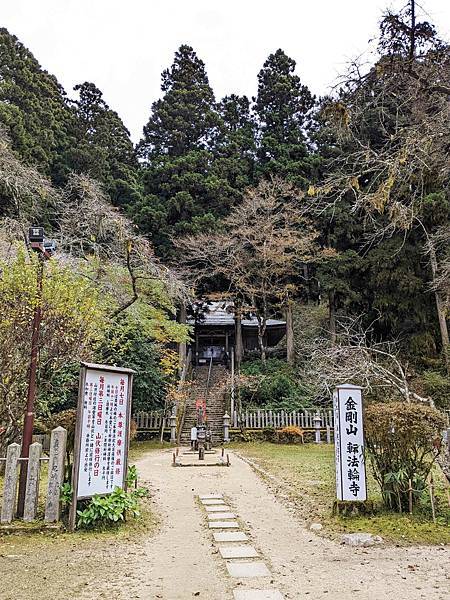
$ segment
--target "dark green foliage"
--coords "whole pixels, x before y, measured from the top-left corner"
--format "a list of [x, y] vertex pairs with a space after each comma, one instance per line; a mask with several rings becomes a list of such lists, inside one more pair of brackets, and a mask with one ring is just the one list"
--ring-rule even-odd
[[0, 122], [6, 129], [11, 139], [13, 147], [27, 163], [35, 165], [45, 174], [51, 176], [54, 182], [59, 183], [64, 180], [75, 159], [80, 141], [75, 112], [70, 106], [64, 91], [54, 76], [44, 71], [32, 54], [11, 34], [3, 27], [0, 31]]
[[105, 188], [114, 204], [121, 207], [132, 205], [140, 200], [142, 191], [139, 181], [138, 164], [129, 132], [116, 112], [110, 109], [104, 100], [101, 91], [92, 83], [86, 82], [73, 88], [79, 93], [79, 98], [75, 103], [76, 112], [80, 134], [88, 151], [80, 159], [78, 170], [88, 174], [105, 184]]
[[275, 174], [292, 180], [303, 188], [313, 174], [315, 160], [309, 153], [306, 131], [308, 115], [314, 104], [314, 99], [307, 87], [302, 84], [299, 77], [294, 73], [296, 62], [279, 49], [267, 59], [258, 75], [258, 90], [255, 109], [258, 119], [259, 132], [258, 157], [258, 172], [264, 175]]
[[214, 133], [218, 123], [217, 115], [214, 110], [214, 95], [209, 83], [204, 64], [189, 45], [182, 45], [176, 53], [174, 62], [171, 68], [163, 71], [161, 88], [165, 96], [152, 104], [152, 114], [147, 124], [144, 128], [144, 137], [138, 146], [140, 157], [151, 160], [154, 155], [165, 154], [172, 156], [182, 156], [191, 150], [210, 149]]
[[162, 90], [165, 96], [153, 104], [151, 117], [144, 129], [144, 137], [138, 145], [138, 153], [146, 162], [144, 177], [145, 197], [132, 211], [134, 218], [144, 232], [148, 233], [159, 252], [164, 255], [170, 253], [171, 246], [170, 237], [175, 234], [195, 232], [201, 228], [194, 220], [209, 212], [214, 212], [213, 204], [219, 202], [217, 191], [222, 183], [215, 178], [209, 178], [208, 174], [212, 160], [211, 148], [219, 120], [214, 108], [214, 96], [207, 77], [204, 64], [189, 46], [181, 46], [175, 56], [175, 61], [171, 68], [162, 73]]
[[438, 455], [444, 422], [443, 416], [437, 410], [422, 404], [395, 402], [391, 403], [375, 403], [368, 406], [365, 412], [365, 434], [367, 448], [371, 456], [375, 479], [379, 483], [385, 504], [389, 507], [400, 512], [409, 510], [409, 481], [411, 481], [413, 490], [413, 504], [417, 501], [425, 491], [427, 478]]
[[227, 208], [239, 201], [242, 196], [242, 190], [251, 185], [254, 181], [256, 142], [256, 124], [251, 112], [250, 102], [246, 96], [238, 96], [233, 94], [223, 98], [218, 106], [218, 112], [221, 119], [219, 132], [215, 142], [214, 153], [215, 158], [212, 167], [212, 171], [221, 177], [225, 178], [229, 187], [227, 193], [228, 200]]
[[136, 373], [133, 383], [133, 404], [132, 409], [133, 413], [139, 411], [148, 411], [163, 407], [166, 392], [167, 380], [160, 366], [160, 358], [157, 345], [143, 333], [140, 323], [127, 318], [126, 314], [122, 314], [118, 320], [116, 326], [111, 328], [108, 334], [106, 342], [100, 352], [100, 360], [104, 363], [134, 369]]
[[79, 363], [69, 363], [54, 373], [47, 373], [43, 372], [40, 374], [39, 397], [39, 406], [44, 418], [50, 414], [57, 413], [71, 409], [76, 408], [78, 395], [78, 387]]
[[312, 399], [311, 392], [306, 385], [302, 383], [296, 370], [284, 361], [272, 358], [267, 360], [265, 365], [259, 360], [243, 363], [241, 367], [242, 378], [239, 387], [241, 402], [245, 408], [263, 408], [273, 410], [296, 410], [309, 407]]
[[428, 370], [423, 373], [422, 377], [424, 389], [426, 396], [431, 397], [437, 407], [448, 410], [450, 410], [450, 377], [444, 373], [436, 370]]
[[227, 97], [217, 106], [209, 83], [204, 64], [190, 47], [184, 45], [176, 52], [174, 64], [162, 74], [162, 89], [164, 96], [152, 105], [152, 114], [144, 130], [144, 136], [138, 146], [138, 154], [145, 160], [144, 177], [145, 196], [134, 205], [131, 211], [140, 228], [150, 236], [158, 252], [164, 256], [172, 255], [171, 237], [208, 231], [215, 227], [218, 219], [226, 215], [231, 207], [240, 199], [243, 188], [251, 183], [253, 175], [253, 159], [254, 145], [253, 128], [248, 99], [235, 96]]

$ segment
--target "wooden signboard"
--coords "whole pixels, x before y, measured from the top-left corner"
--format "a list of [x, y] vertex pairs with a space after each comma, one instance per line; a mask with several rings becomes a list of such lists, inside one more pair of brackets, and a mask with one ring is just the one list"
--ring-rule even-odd
[[364, 443], [362, 392], [360, 387], [349, 384], [337, 386], [333, 396], [334, 416], [336, 475], [336, 481], [337, 499], [343, 501], [363, 501], [367, 500]]
[[128, 463], [129, 436], [131, 412], [133, 370], [119, 367], [86, 363], [82, 363], [81, 367], [74, 449], [74, 461], [72, 475], [73, 498], [69, 522], [70, 529], [75, 529], [77, 502], [81, 499], [89, 498], [97, 494], [103, 495], [112, 493], [116, 487], [125, 489]]

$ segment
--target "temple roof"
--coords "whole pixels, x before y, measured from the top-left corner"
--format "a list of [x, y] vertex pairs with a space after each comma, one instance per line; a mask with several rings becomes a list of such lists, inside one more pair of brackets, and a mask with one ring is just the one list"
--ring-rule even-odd
[[[201, 326], [234, 326], [235, 322], [233, 310], [233, 304], [230, 302], [210, 302], [207, 306], [203, 314], [203, 318], [197, 324]], [[242, 326], [247, 327], [258, 327], [257, 317], [252, 315], [242, 319]], [[267, 319], [267, 327], [285, 326], [286, 322], [284, 320], [272, 319]], [[195, 324], [194, 318], [188, 318], [187, 323], [191, 325]]]

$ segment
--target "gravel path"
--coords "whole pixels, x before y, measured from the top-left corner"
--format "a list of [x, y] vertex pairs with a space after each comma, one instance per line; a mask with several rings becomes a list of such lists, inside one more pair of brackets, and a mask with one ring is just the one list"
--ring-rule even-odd
[[409, 547], [405, 548], [387, 547], [360, 549], [346, 547], [320, 537], [303, 528], [287, 508], [278, 501], [266, 485], [247, 463], [230, 453], [232, 466], [228, 468], [170, 468], [171, 453], [166, 451], [150, 453], [137, 464], [142, 478], [149, 481], [164, 524], [160, 532], [145, 545], [145, 558], [140, 570], [142, 579], [134, 588], [139, 597], [186, 600], [193, 597], [221, 600], [232, 599], [232, 589], [244, 587], [255, 587], [250, 580], [234, 580], [228, 575], [213, 543], [211, 533], [207, 528], [205, 516], [196, 499], [199, 494], [222, 493], [240, 519], [244, 530], [273, 574], [270, 580], [264, 579], [265, 587], [277, 587], [290, 599], [305, 598], [347, 600], [384, 600], [391, 598], [447, 600], [450, 592], [450, 548]]
[[[91, 544], [88, 549], [90, 561], [85, 559], [86, 549], [80, 545], [72, 550], [67, 562], [62, 557], [56, 573], [51, 567], [51, 547], [47, 549], [43, 560], [47, 562], [46, 581], [41, 583], [39, 573], [35, 573], [32, 596], [22, 593], [21, 560], [16, 558], [7, 573], [1, 568], [10, 563], [0, 561], [2, 588], [0, 598], [15, 599], [38, 597], [42, 600], [71, 598], [121, 600], [139, 599], [188, 600], [196, 597], [206, 600], [233, 600], [233, 590], [259, 587], [279, 589], [286, 599], [384, 600], [391, 599], [407, 599], [448, 600], [450, 592], [450, 547], [384, 547], [357, 549], [346, 547], [318, 536], [305, 529], [288, 509], [274, 495], [249, 465], [230, 452], [231, 467], [175, 468], [171, 466], [171, 451], [151, 451], [137, 463], [141, 479], [147, 481], [163, 525], [156, 535], [136, 541], [122, 541], [102, 547]], [[232, 578], [227, 572], [224, 559], [220, 557], [207, 524], [206, 512], [197, 499], [200, 494], [222, 493], [260, 556], [273, 575], [255, 581]], [[92, 587], [93, 572], [89, 571], [89, 564], [96, 565], [103, 576], [103, 584]], [[62, 582], [55, 593], [55, 577]], [[33, 573], [33, 566], [27, 561], [27, 569]], [[18, 579], [15, 587], [13, 568]], [[68, 569], [61, 569], [65, 561]]]

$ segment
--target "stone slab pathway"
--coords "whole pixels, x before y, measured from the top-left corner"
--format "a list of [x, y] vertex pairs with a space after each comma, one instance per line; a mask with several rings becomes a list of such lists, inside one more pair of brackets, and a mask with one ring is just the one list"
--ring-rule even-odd
[[243, 562], [235, 562], [227, 561], [226, 566], [228, 571], [231, 576], [237, 578], [245, 578], [266, 577], [270, 577], [271, 574], [267, 567], [265, 563], [261, 561]]
[[253, 546], [249, 545], [231, 545], [229, 546], [219, 546], [219, 552], [223, 559], [243, 558], [254, 558], [258, 557], [258, 552]]
[[275, 590], [236, 590], [233, 592], [235, 600], [283, 600], [283, 595], [279, 591]]
[[236, 518], [236, 514], [231, 512], [219, 512], [215, 513], [208, 513], [207, 516], [208, 520], [219, 520], [230, 519], [234, 519]]
[[239, 523], [235, 521], [213, 521], [209, 523], [209, 528], [212, 529], [224, 529], [239, 528]]
[[216, 542], [238, 542], [247, 541], [248, 537], [245, 533], [241, 532], [214, 532], [213, 537]]

